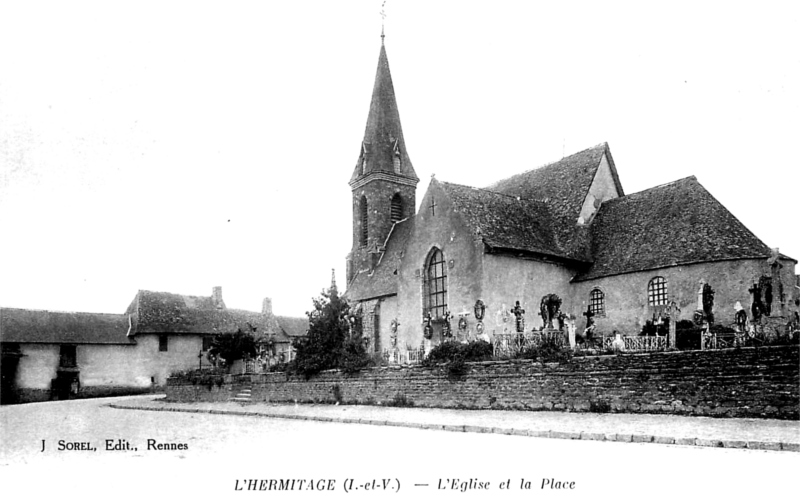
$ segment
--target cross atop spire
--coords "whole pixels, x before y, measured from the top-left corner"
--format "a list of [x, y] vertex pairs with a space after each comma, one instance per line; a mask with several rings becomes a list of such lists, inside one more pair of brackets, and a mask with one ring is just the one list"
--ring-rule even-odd
[[382, 46], [384, 43], [384, 36], [385, 38], [384, 29], [385, 20], [386, 16], [385, 9], [386, 0], [384, 0], [382, 3], [380, 15], [381, 15], [382, 21], [381, 40]]

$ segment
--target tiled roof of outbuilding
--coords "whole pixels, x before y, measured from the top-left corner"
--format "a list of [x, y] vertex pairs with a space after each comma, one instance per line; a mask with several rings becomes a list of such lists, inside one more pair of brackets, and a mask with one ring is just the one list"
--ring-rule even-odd
[[771, 250], [713, 197], [694, 177], [690, 177], [633, 194], [603, 202], [591, 226], [594, 263], [587, 272], [577, 277], [576, 281], [676, 265], [713, 261], [769, 257]]
[[11, 308], [0, 308], [0, 342], [15, 343], [78, 344], [109, 344], [132, 345], [136, 342], [126, 337], [130, 322], [127, 315], [99, 313], [65, 312]]
[[578, 260], [588, 260], [588, 236], [586, 227], [576, 224], [583, 204], [603, 156], [608, 152], [607, 157], [613, 178], [620, 195], [624, 195], [607, 143], [603, 143], [593, 147], [568, 156], [556, 162], [507, 178], [487, 187], [490, 190], [524, 199], [546, 201], [554, 223], [554, 229], [558, 243], [564, 253]]
[[126, 312], [134, 315], [135, 333], [208, 334], [235, 332], [240, 329], [244, 331], [250, 331], [254, 328], [256, 333], [272, 333], [278, 330], [278, 324], [274, 316], [250, 311], [216, 307], [211, 296], [192, 296], [169, 293], [140, 290]]
[[438, 182], [451, 200], [454, 208], [468, 225], [476, 236], [480, 236], [486, 244], [493, 248], [498, 248], [518, 250], [541, 254], [563, 257], [564, 255], [555, 238], [553, 227], [555, 223], [546, 203], [539, 200], [527, 200], [487, 190], [443, 182]]
[[381, 257], [380, 262], [372, 272], [363, 271], [357, 272], [352, 281], [348, 283], [345, 296], [350, 302], [397, 294], [397, 274], [401, 265], [400, 261], [412, 233], [416, 217], [412, 217], [395, 223], [385, 243], [385, 250]]
[[305, 336], [307, 334], [309, 326], [309, 321], [308, 317], [292, 317], [276, 316], [280, 327], [288, 336], [293, 337]]

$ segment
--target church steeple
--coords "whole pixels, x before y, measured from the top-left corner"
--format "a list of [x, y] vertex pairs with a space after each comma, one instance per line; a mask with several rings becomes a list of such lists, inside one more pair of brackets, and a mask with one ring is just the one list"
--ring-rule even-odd
[[384, 172], [401, 176], [418, 181], [406, 149], [392, 80], [382, 34], [382, 39], [376, 76], [363, 141], [356, 166], [351, 177], [351, 185], [358, 180], [374, 172]]
[[347, 278], [348, 284], [358, 271], [370, 271], [380, 258], [383, 247], [394, 223], [414, 215], [416, 186], [419, 182], [406, 149], [382, 31], [379, 59], [364, 136], [360, 146], [358, 159], [349, 183], [352, 191], [353, 213], [353, 241], [352, 252], [348, 255]]

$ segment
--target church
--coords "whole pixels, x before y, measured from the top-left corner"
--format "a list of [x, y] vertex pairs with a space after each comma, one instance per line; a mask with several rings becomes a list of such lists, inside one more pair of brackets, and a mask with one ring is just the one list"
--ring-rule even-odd
[[599, 334], [638, 335], [647, 321], [659, 321], [670, 305], [674, 318], [692, 320], [705, 292], [713, 295], [715, 322], [730, 326], [738, 309], [784, 324], [795, 318], [800, 307], [800, 290], [795, 272], [797, 261], [765, 245], [692, 176], [626, 196], [607, 142], [481, 188], [452, 184], [432, 177], [416, 213], [417, 178], [404, 139], [385, 47], [382, 41], [363, 142], [349, 183], [352, 193], [352, 249], [347, 258], [347, 298], [363, 317], [363, 331], [374, 351], [429, 349], [448, 337], [475, 338], [515, 332], [559, 328], [567, 318], [581, 331], [590, 315]]

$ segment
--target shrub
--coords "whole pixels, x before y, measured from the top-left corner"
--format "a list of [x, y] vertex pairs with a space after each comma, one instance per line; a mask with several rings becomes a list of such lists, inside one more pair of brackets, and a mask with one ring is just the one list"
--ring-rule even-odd
[[[292, 363], [291, 369], [308, 379], [323, 370], [339, 368], [345, 353], [345, 344], [351, 331], [348, 319], [350, 309], [348, 303], [339, 296], [337, 288], [333, 284], [327, 291], [323, 290], [320, 297], [313, 299], [314, 310], [307, 313], [309, 317], [309, 327], [308, 334], [304, 337], [297, 338], [292, 342], [296, 352], [296, 356]], [[354, 360], [350, 357], [347, 364], [351, 364]]]
[[518, 359], [526, 359], [537, 360], [543, 363], [549, 363], [553, 362], [562, 363], [568, 363], [572, 358], [573, 354], [570, 348], [564, 347], [554, 336], [543, 336], [541, 341], [533, 344], [527, 345], [520, 350], [514, 357]]
[[190, 383], [194, 385], [202, 385], [207, 386], [209, 390], [214, 386], [220, 387], [224, 382], [225, 369], [215, 368], [213, 369], [205, 369], [201, 370], [195, 369], [191, 369], [175, 372], [170, 375], [170, 378], [180, 383]]
[[413, 407], [414, 405], [413, 401], [407, 399], [405, 395], [401, 393], [397, 393], [392, 400], [386, 403], [387, 406], [402, 407]]
[[339, 368], [346, 373], [355, 373], [363, 369], [374, 365], [374, 362], [367, 352], [363, 342], [360, 337], [348, 339], [345, 343], [343, 349], [342, 354], [338, 362]]
[[589, 411], [595, 413], [607, 413], [611, 411], [611, 406], [607, 400], [601, 399], [596, 400], [590, 400], [590, 404]]
[[274, 365], [271, 365], [268, 369], [269, 372], [286, 372], [287, 370], [291, 370], [292, 364], [293, 363], [288, 362], [284, 362], [282, 363], [278, 363]]
[[484, 341], [476, 341], [465, 344], [454, 341], [447, 341], [440, 344], [433, 348], [422, 363], [425, 366], [431, 366], [439, 364], [447, 364], [447, 369], [448, 377], [452, 380], [463, 378], [467, 373], [469, 369], [466, 362], [483, 361], [492, 359], [492, 345]]
[[454, 341], [447, 341], [439, 344], [430, 351], [422, 364], [431, 365], [449, 362], [458, 359], [469, 362], [476, 361], [484, 361], [492, 359], [492, 345], [484, 341], [476, 341], [464, 344]]
[[246, 357], [252, 357], [256, 356], [258, 347], [257, 341], [254, 335], [240, 329], [233, 333], [225, 333], [214, 336], [211, 347], [207, 354], [209, 358], [216, 357], [224, 359], [227, 365], [231, 365], [234, 361], [242, 359]]
[[667, 334], [669, 329], [668, 320], [666, 320], [660, 324], [656, 324], [650, 320], [647, 320], [640, 333], [640, 336], [663, 336]]

